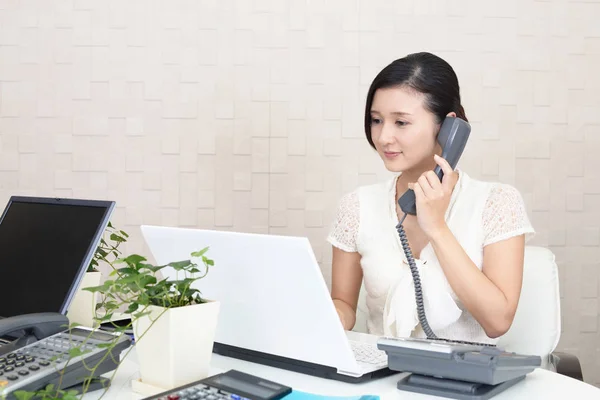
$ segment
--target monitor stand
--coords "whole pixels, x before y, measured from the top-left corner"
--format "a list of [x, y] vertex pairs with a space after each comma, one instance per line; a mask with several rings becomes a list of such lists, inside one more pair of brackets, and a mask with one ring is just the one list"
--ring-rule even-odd
[[398, 382], [397, 387], [400, 390], [416, 393], [424, 394], [459, 400], [487, 400], [517, 383], [525, 378], [525, 375], [494, 385], [439, 378], [412, 373]]

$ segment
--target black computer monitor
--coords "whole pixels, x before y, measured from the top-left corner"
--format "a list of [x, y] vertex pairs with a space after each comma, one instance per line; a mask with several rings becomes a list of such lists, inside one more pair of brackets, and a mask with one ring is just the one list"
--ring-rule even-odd
[[114, 208], [116, 202], [110, 201], [12, 196], [0, 218], [0, 319], [24, 314], [44, 312], [53, 312], [65, 315], [86, 270], [91, 261]]

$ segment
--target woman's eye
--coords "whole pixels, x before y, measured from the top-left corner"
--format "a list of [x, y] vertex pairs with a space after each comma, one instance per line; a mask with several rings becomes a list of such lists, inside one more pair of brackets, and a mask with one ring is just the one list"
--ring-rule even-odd
[[403, 121], [396, 121], [396, 124], [400, 126], [404, 126], [408, 124], [407, 123]]
[[380, 119], [376, 118], [372, 118], [371, 120], [372, 124], [379, 124], [381, 122]]

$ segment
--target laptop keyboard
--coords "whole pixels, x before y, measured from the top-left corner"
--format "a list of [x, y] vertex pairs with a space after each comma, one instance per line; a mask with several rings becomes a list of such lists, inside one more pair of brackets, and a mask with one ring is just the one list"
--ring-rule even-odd
[[354, 353], [356, 360], [359, 362], [376, 365], [381, 364], [387, 364], [387, 354], [383, 351], [378, 349], [376, 344], [372, 343], [359, 342], [355, 341], [350, 341], [351, 347]]

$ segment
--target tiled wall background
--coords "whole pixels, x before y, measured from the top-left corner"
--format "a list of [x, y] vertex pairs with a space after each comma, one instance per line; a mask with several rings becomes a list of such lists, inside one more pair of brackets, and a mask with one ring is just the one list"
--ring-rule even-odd
[[388, 176], [362, 136], [363, 99], [370, 81], [385, 64], [412, 51], [429, 50], [445, 58], [455, 67], [461, 82], [465, 108], [474, 132], [460, 166], [474, 177], [515, 184], [522, 192], [538, 235], [532, 244], [550, 246], [560, 263], [564, 331], [559, 348], [579, 355], [587, 381], [600, 385], [599, 287], [600, 283], [600, 35], [600, 1], [359, 0], [236, 0], [110, 0], [1, 0], [0, 9], [0, 202], [15, 194], [114, 199], [119, 204], [112, 221], [132, 235], [127, 251], [145, 251], [137, 227], [145, 223], [309, 236], [328, 281], [331, 255], [325, 237], [339, 196], [355, 187]]

